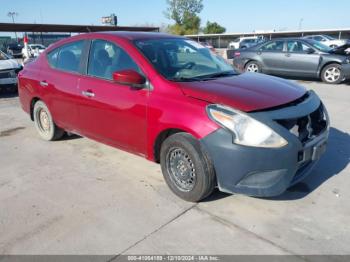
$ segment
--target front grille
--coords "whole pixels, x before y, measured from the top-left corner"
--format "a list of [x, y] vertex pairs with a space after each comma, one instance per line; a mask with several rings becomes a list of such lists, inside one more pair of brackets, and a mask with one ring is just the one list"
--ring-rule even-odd
[[299, 138], [302, 143], [306, 143], [310, 140], [322, 133], [327, 127], [327, 123], [326, 116], [322, 103], [315, 111], [308, 115], [301, 117], [293, 119], [289, 119], [277, 120], [278, 123], [287, 129], [293, 134]]
[[4, 72], [0, 72], [0, 78], [12, 78], [10, 71], [6, 71]]

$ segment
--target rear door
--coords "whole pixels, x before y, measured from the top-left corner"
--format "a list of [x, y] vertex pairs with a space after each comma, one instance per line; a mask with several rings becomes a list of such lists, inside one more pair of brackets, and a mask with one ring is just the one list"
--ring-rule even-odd
[[[295, 40], [288, 40], [287, 43], [287, 51], [285, 54], [285, 66], [284, 68], [285, 72], [284, 74], [296, 76], [305, 76], [316, 77], [320, 61], [320, 54], [310, 46], [303, 41]], [[313, 50], [313, 53], [308, 52], [308, 50]]]
[[82, 67], [82, 54], [86, 43], [83, 39], [79, 41], [71, 42], [53, 50], [47, 54], [47, 63], [46, 68], [42, 68], [39, 79], [40, 79], [39, 85], [41, 86], [44, 100], [47, 104], [54, 119], [57, 125], [69, 131], [79, 133], [77, 128], [78, 124], [78, 107], [77, 105], [81, 97], [78, 91], [77, 86]]
[[260, 58], [262, 65], [262, 69], [264, 73], [277, 74], [281, 73], [283, 70], [285, 57], [283, 52], [285, 47], [284, 48], [285, 42], [282, 40], [277, 40], [275, 41], [271, 41], [267, 43], [260, 47], [257, 51], [257, 53]]
[[146, 114], [149, 91], [147, 88], [141, 89], [136, 89], [129, 86], [115, 83], [112, 78], [112, 73], [116, 71], [131, 69], [142, 73], [140, 69], [128, 53], [122, 48], [116, 44], [105, 40], [94, 39], [91, 44], [86, 74], [80, 78], [79, 89], [80, 95], [83, 99], [79, 103], [79, 121], [82, 134], [107, 144], [121, 148], [127, 151], [142, 154], [146, 154], [146, 132], [147, 124]]

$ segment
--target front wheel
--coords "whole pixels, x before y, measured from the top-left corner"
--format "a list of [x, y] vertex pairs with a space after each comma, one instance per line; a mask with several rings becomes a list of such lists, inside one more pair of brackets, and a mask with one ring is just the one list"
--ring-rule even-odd
[[41, 138], [47, 141], [52, 141], [60, 139], [64, 134], [64, 130], [58, 127], [54, 122], [51, 114], [48, 108], [44, 102], [42, 101], [37, 101], [34, 106], [33, 113], [35, 126]]
[[164, 141], [161, 148], [160, 162], [164, 178], [171, 191], [184, 200], [192, 202], [197, 202], [209, 196], [214, 190], [216, 183], [215, 172], [213, 166], [205, 152], [201, 148], [199, 142], [192, 136], [186, 133], [178, 133], [171, 136]]
[[261, 67], [259, 63], [255, 61], [251, 61], [247, 63], [245, 67], [245, 71], [247, 72], [260, 73], [261, 71]]
[[323, 82], [330, 84], [339, 84], [343, 79], [343, 74], [342, 70], [341, 65], [337, 64], [332, 64], [325, 66], [321, 73], [321, 78]]

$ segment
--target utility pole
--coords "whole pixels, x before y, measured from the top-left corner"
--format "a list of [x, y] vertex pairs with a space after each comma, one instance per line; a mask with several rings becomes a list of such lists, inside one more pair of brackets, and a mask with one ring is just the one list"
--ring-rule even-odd
[[[19, 13], [11, 11], [9, 12], [8, 12], [7, 16], [12, 18], [13, 25], [14, 23], [15, 25], [15, 21], [14, 17], [19, 15], [17, 14]], [[18, 42], [17, 32], [15, 32], [16, 41]]]
[[301, 18], [299, 22], [299, 30], [302, 30], [302, 24], [304, 20], [304, 18]]

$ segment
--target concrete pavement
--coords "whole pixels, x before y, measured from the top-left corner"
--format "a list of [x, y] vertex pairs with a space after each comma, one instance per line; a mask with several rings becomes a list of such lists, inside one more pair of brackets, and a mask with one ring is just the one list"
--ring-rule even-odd
[[40, 140], [30, 119], [20, 108], [17, 97], [0, 98], [0, 254], [101, 254], [113, 256], [120, 254], [325, 254], [350, 254], [350, 200], [350, 170], [349, 166], [350, 152], [350, 85], [331, 86], [316, 82], [300, 82], [305, 86], [314, 89], [322, 98], [330, 113], [332, 126], [328, 151], [323, 157], [311, 176], [278, 198], [263, 199], [217, 193], [205, 201], [198, 204], [186, 203], [172, 194], [164, 182], [159, 166], [138, 157], [84, 138], [72, 137], [56, 142], [45, 142]]

